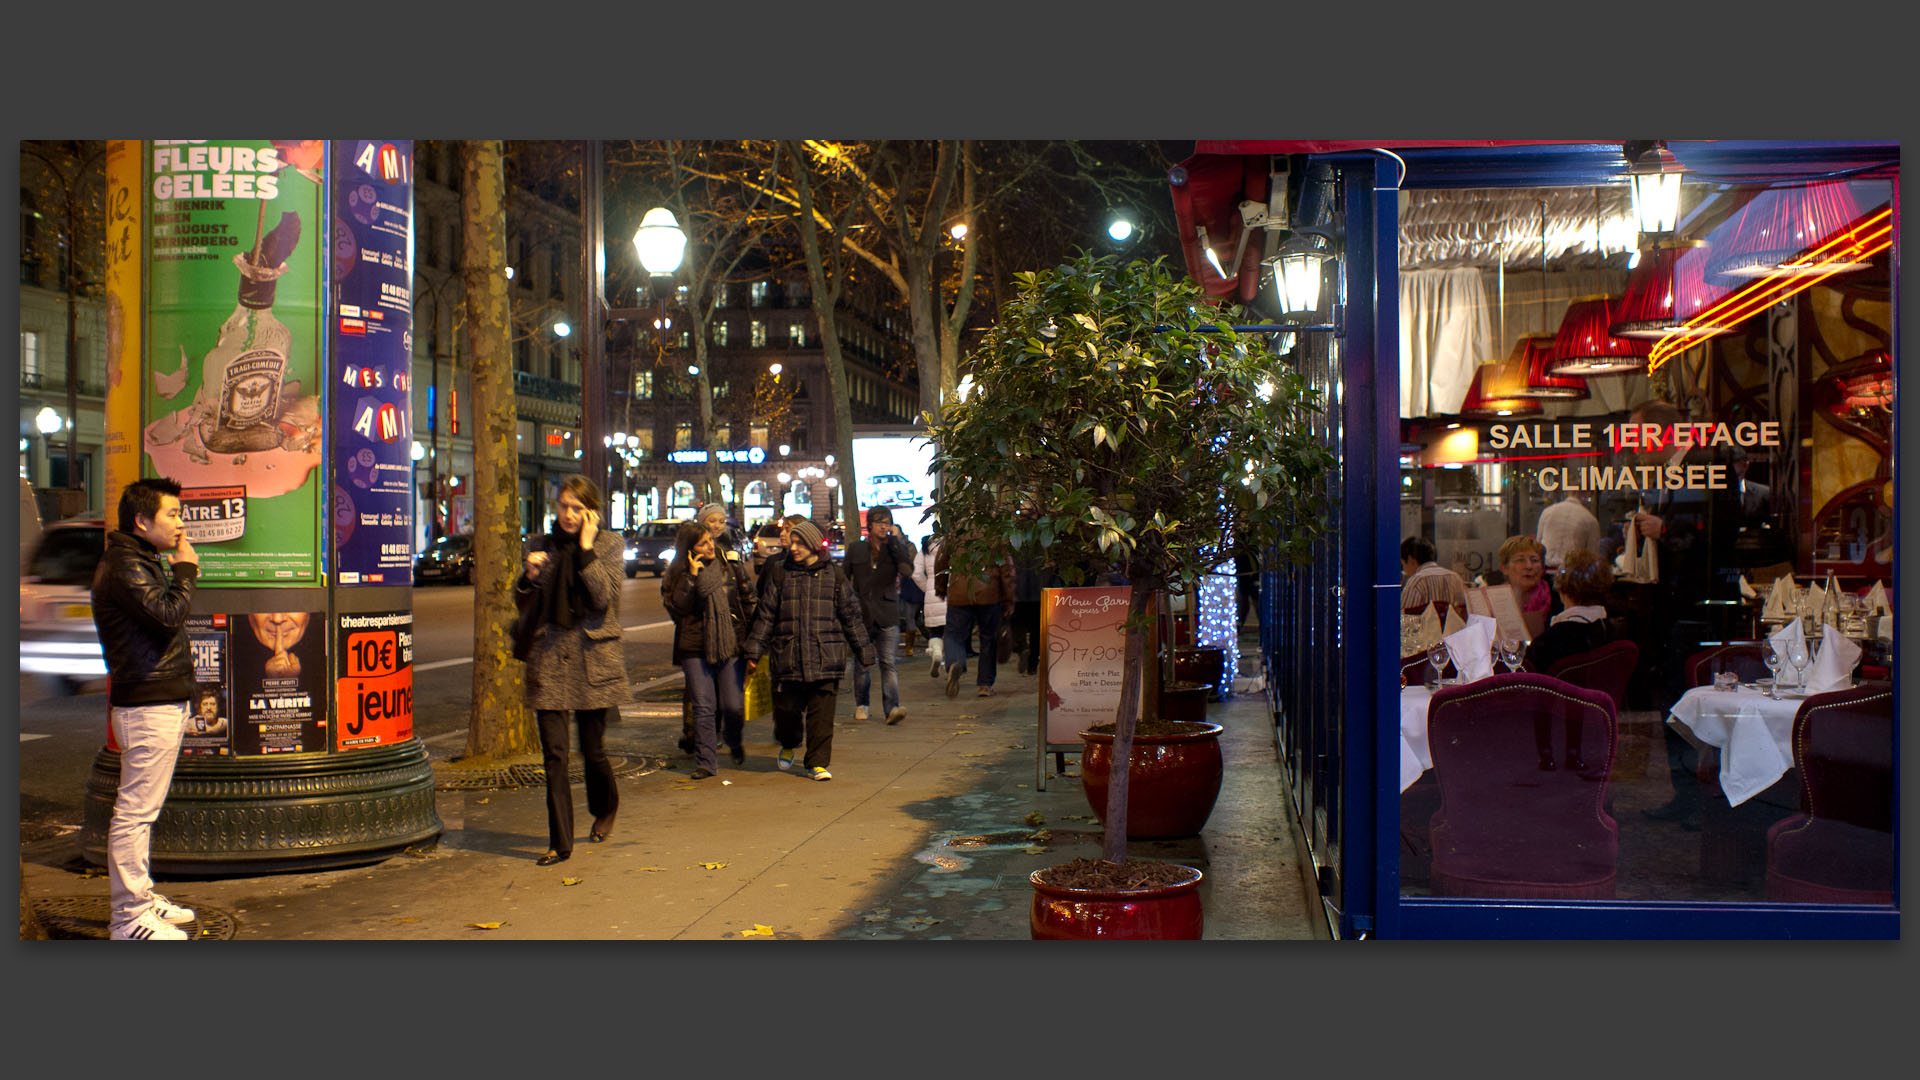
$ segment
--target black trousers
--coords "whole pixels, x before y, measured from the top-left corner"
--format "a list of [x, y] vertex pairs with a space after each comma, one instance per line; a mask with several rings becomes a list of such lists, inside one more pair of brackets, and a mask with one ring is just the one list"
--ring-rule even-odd
[[1041, 601], [1029, 601], [1016, 601], [1010, 627], [1014, 652], [1018, 662], [1017, 670], [1027, 673], [1036, 673], [1040, 647], [1040, 637], [1039, 630]]
[[[550, 849], [562, 854], [570, 854], [573, 848], [573, 808], [568, 770], [570, 734], [568, 730], [568, 712], [564, 710], [536, 710], [546, 781]], [[597, 818], [613, 814], [618, 808], [618, 792], [604, 744], [608, 709], [573, 710], [572, 716], [577, 723], [589, 811]]]
[[837, 692], [837, 680], [824, 680], [816, 682], [790, 681], [776, 683], [773, 690], [773, 719], [775, 738], [783, 749], [801, 746], [803, 733], [806, 748], [803, 764], [809, 768], [830, 766]]

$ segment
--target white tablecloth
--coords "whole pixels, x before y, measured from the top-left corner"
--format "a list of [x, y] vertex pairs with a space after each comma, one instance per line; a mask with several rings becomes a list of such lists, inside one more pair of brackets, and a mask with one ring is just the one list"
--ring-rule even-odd
[[1405, 792], [1432, 764], [1427, 737], [1427, 716], [1432, 694], [1423, 686], [1409, 686], [1402, 690], [1400, 698], [1400, 790]]
[[1731, 693], [1704, 686], [1688, 690], [1672, 709], [1668, 721], [1686, 726], [1700, 741], [1720, 749], [1720, 785], [1730, 805], [1738, 805], [1777, 782], [1793, 765], [1791, 741], [1794, 718], [1805, 697], [1784, 697], [1776, 702], [1760, 692], [1743, 688]]

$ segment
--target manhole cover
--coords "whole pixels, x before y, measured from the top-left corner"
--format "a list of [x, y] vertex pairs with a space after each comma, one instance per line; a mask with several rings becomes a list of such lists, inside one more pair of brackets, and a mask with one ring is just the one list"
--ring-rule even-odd
[[[103, 897], [52, 897], [33, 899], [32, 910], [52, 939], [105, 940], [109, 938], [110, 900]], [[192, 903], [197, 919], [182, 928], [192, 940], [233, 940], [238, 925], [230, 913], [199, 903]]]
[[[521, 763], [493, 768], [467, 768], [435, 765], [435, 790], [448, 791], [498, 790], [544, 785], [546, 779], [544, 767], [536, 763]], [[649, 757], [634, 757], [610, 754], [609, 760], [615, 777], [627, 777], [647, 774], [664, 767], [664, 761]], [[570, 755], [569, 778], [572, 783], [584, 783], [584, 764], [579, 762], [577, 755]]]

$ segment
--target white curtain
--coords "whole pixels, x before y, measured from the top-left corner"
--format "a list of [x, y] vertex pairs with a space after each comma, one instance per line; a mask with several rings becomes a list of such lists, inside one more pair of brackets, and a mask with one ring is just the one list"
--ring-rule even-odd
[[1399, 275], [1400, 365], [1400, 415], [1404, 418], [1459, 412], [1478, 364], [1496, 358], [1486, 276], [1480, 270], [1467, 268], [1405, 271]]

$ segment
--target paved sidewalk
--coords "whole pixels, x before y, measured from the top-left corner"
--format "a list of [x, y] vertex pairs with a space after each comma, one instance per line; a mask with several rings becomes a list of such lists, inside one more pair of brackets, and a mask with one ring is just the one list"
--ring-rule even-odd
[[[446, 830], [435, 850], [356, 869], [161, 882], [174, 900], [202, 909], [209, 924], [238, 940], [359, 939], [1026, 939], [1031, 870], [1099, 853], [1100, 832], [1078, 779], [1077, 755], [1041, 792], [1034, 785], [1037, 679], [1002, 668], [995, 698], [977, 698], [969, 671], [957, 699], [948, 699], [918, 649], [900, 668], [904, 723], [854, 722], [851, 690], [840, 695], [831, 782], [818, 782], [776, 769], [770, 719], [748, 723], [748, 764], [695, 783], [690, 760], [673, 746], [680, 731], [676, 691], [660, 686], [647, 695], [668, 701], [632, 703], [608, 732], [609, 752], [663, 768], [619, 780], [622, 802], [616, 832], [604, 845], [587, 842], [583, 786], [574, 784], [579, 837], [572, 860], [543, 869], [532, 862], [546, 848], [543, 788], [438, 792], [438, 810]], [[1180, 860], [1202, 868], [1208, 939], [1301, 939], [1324, 936], [1324, 922], [1302, 874], [1264, 698], [1256, 694], [1209, 706], [1209, 718], [1225, 725], [1226, 779], [1218, 806], [1200, 837], [1131, 844], [1133, 856]], [[24, 851], [26, 891], [38, 899], [106, 897], [106, 878], [77, 860], [70, 837], [29, 844]]]

